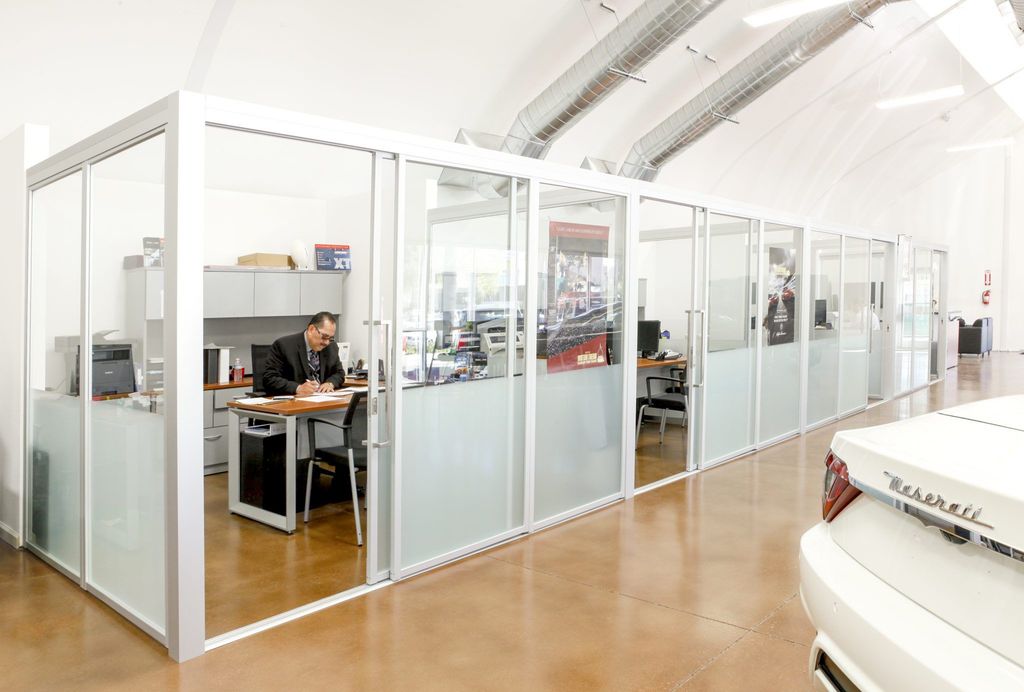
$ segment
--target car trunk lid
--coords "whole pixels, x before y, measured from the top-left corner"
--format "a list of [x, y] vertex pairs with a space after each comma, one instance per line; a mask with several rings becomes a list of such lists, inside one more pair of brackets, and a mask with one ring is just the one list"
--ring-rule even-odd
[[886, 425], [837, 433], [831, 448], [848, 466], [850, 476], [857, 484], [1015, 548], [1024, 550], [1024, 396], [1012, 396], [972, 403]]

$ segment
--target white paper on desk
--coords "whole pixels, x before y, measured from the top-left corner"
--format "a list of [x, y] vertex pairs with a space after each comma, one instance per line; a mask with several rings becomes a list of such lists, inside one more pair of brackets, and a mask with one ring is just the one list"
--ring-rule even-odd
[[355, 390], [351, 388], [343, 388], [335, 391], [322, 393], [322, 395], [326, 396], [335, 397], [344, 396], [353, 393]]
[[238, 403], [243, 404], [262, 404], [269, 403], [273, 400], [267, 398], [261, 397], [254, 397], [250, 398], [243, 398], [234, 400]]
[[328, 394], [319, 394], [306, 397], [297, 397], [296, 400], [301, 401], [318, 403], [336, 401], [335, 397]]

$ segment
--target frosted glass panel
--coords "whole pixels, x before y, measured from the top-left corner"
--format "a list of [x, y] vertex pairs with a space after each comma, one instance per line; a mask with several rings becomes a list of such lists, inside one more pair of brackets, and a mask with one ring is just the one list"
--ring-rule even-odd
[[621, 491], [623, 358], [622, 331], [625, 213], [624, 198], [551, 186], [540, 187], [540, 225], [542, 241], [537, 249], [540, 304], [538, 330], [536, 452], [534, 519], [538, 521], [564, 513]]
[[622, 365], [567, 372], [550, 372], [544, 362], [538, 362], [535, 519], [542, 520], [619, 492], [621, 484], [621, 430], [622, 424], [621, 401]]
[[[525, 184], [507, 179], [411, 163], [407, 168], [404, 280], [401, 332], [402, 429], [400, 567], [417, 569], [442, 556], [450, 557], [523, 526], [523, 495], [524, 377], [514, 374], [521, 350], [526, 274], [518, 269], [525, 261], [521, 211], [526, 206]], [[480, 176], [474, 192], [440, 183], [449, 176]], [[517, 223], [510, 223], [513, 206], [517, 211]]]
[[888, 305], [892, 298], [893, 284], [887, 280], [887, 273], [893, 262], [894, 247], [892, 243], [872, 241], [870, 299], [871, 312], [869, 319], [870, 340], [869, 359], [869, 397], [881, 398], [883, 394], [883, 376], [886, 365], [891, 363], [885, 355], [889, 342], [887, 337], [885, 319], [889, 314]]
[[81, 290], [82, 174], [76, 173], [32, 193], [32, 244], [29, 324], [30, 336], [28, 357], [30, 400], [27, 425], [28, 485], [26, 538], [30, 544], [77, 576], [81, 568], [81, 405], [78, 371], [78, 348], [81, 330], [80, 311]]
[[897, 250], [898, 256], [897, 298], [895, 367], [895, 393], [899, 394], [910, 389], [912, 385], [912, 375], [914, 294], [913, 267], [913, 258], [909, 242], [899, 242]]
[[410, 566], [499, 534], [523, 523], [523, 467], [521, 454], [516, 454], [512, 431], [522, 431], [522, 413], [511, 426], [509, 416], [512, 404], [522, 409], [522, 378], [516, 378], [516, 391], [509, 397], [509, 379], [494, 378], [459, 387], [414, 387], [404, 391], [403, 406], [402, 524], [401, 529], [403, 566]]
[[929, 366], [931, 335], [931, 320], [933, 309], [931, 285], [932, 278], [931, 251], [927, 249], [915, 249], [914, 273], [913, 348], [912, 385], [918, 387], [927, 384], [929, 380]]
[[754, 287], [754, 272], [757, 261], [756, 225], [751, 220], [712, 214], [710, 218], [708, 289], [708, 352], [705, 381], [705, 465], [735, 454], [754, 444], [754, 414], [756, 299]]
[[844, 413], [867, 404], [869, 328], [871, 318], [869, 277], [870, 261], [869, 240], [847, 237], [845, 243], [843, 281], [844, 285], [841, 339], [841, 353], [840, 412]]
[[800, 300], [799, 259], [801, 243], [801, 229], [765, 223], [764, 244], [762, 251], [765, 290], [763, 326], [759, 441], [764, 442], [799, 429], [800, 383], [799, 343], [802, 322], [796, 317]]
[[705, 414], [707, 418], [706, 443], [706, 460], [711, 463], [722, 458], [736, 453], [753, 443], [753, 392], [750, 385], [754, 382], [755, 348], [737, 348], [708, 353], [705, 406]]
[[[163, 291], [146, 296], [146, 272], [162, 273], [164, 214], [164, 136], [159, 135], [96, 164], [92, 170], [91, 332], [107, 334], [93, 345], [90, 490], [92, 500], [86, 528], [90, 537], [87, 573], [88, 582], [160, 633], [165, 628], [164, 490]], [[141, 254], [150, 267], [124, 269], [124, 257]]]
[[808, 262], [810, 299], [808, 380], [806, 421], [810, 425], [834, 418], [838, 414], [839, 312], [841, 236], [812, 231]]

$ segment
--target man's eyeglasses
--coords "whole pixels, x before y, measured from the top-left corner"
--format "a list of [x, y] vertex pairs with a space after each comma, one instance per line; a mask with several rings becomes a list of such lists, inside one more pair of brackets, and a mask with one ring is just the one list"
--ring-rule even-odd
[[322, 341], [324, 341], [329, 344], [335, 342], [335, 337], [326, 335], [316, 326], [314, 324], [314, 329], [316, 330]]

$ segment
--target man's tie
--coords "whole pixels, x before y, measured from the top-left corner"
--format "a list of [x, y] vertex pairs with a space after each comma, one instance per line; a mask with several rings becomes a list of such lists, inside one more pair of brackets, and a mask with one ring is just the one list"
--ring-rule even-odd
[[319, 353], [311, 350], [309, 354], [308, 362], [310, 366], [313, 378], [319, 381], [320, 369], [320, 360]]

